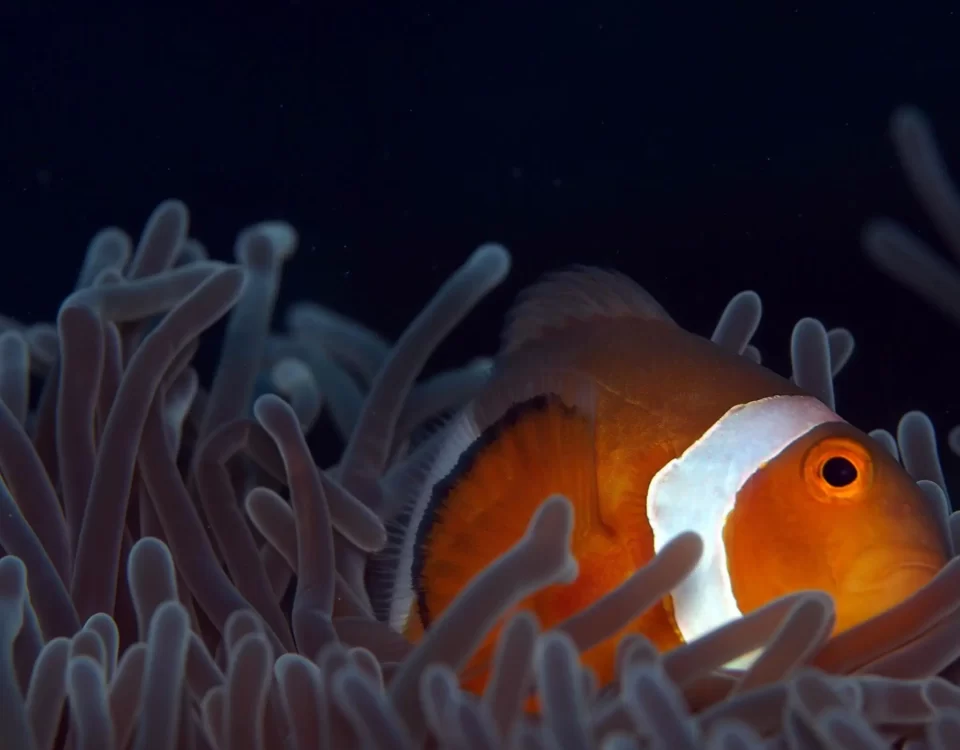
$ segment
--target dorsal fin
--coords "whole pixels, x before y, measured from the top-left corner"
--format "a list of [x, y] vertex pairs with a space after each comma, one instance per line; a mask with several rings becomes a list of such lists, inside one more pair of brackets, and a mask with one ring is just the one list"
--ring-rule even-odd
[[593, 267], [578, 265], [565, 270], [549, 274], [521, 294], [509, 314], [503, 337], [503, 352], [514, 351], [525, 343], [540, 337], [546, 329], [563, 329], [570, 321], [602, 317], [611, 318], [626, 317], [673, 322], [668, 314], [652, 296], [630, 278], [619, 272]]

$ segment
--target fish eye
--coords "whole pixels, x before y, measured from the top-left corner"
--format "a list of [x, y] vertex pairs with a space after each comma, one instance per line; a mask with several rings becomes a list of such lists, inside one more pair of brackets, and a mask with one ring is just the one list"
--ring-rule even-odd
[[844, 437], [836, 437], [832, 436], [821, 441], [810, 449], [804, 459], [803, 473], [809, 490], [815, 499], [827, 503], [851, 504], [860, 500], [871, 481], [873, 468], [871, 457], [867, 449], [857, 441]]
[[841, 488], [846, 487], [856, 481], [858, 475], [858, 471], [855, 465], [847, 458], [843, 456], [832, 456], [822, 464], [820, 472], [823, 479], [830, 487]]

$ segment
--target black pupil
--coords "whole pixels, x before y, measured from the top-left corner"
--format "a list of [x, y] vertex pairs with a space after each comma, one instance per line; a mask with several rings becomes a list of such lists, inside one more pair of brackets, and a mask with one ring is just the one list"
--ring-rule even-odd
[[846, 458], [842, 457], [832, 457], [823, 464], [822, 471], [822, 476], [825, 481], [833, 487], [840, 488], [845, 487], [853, 483], [857, 478], [857, 470], [853, 463]]

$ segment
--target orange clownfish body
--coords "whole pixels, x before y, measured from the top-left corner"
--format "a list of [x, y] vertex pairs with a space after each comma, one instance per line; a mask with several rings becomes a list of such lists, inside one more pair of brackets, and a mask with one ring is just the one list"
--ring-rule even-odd
[[[621, 584], [676, 535], [692, 529], [704, 539], [704, 557], [692, 575], [665, 600], [631, 623], [624, 632], [641, 632], [663, 651], [691, 640], [782, 595], [798, 590], [821, 589], [834, 596], [837, 612], [836, 631], [843, 631], [898, 603], [928, 582], [947, 561], [940, 531], [920, 489], [887, 450], [787, 380], [676, 325], [649, 295], [621, 274], [581, 268], [549, 277], [523, 296], [505, 333], [504, 347], [488, 386], [446, 429], [445, 442], [416, 501], [402, 546], [389, 616], [392, 626], [416, 639], [476, 574], [518, 541], [539, 504], [551, 494], [566, 494], [576, 511], [572, 548], [580, 573], [574, 583], [554, 585], [526, 599], [521, 606], [534, 612], [544, 630], [555, 626]], [[621, 633], [582, 654], [603, 685], [613, 679], [615, 647]], [[498, 630], [489, 636], [464, 673], [467, 688], [482, 689]]]

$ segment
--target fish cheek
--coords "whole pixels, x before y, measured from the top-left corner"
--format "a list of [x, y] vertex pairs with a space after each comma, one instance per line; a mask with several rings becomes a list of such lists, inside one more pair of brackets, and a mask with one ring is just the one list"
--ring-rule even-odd
[[805, 491], [802, 479], [794, 464], [777, 459], [760, 469], [744, 484], [737, 496], [735, 504], [724, 525], [723, 536], [732, 591], [741, 612], [747, 614], [782, 596], [799, 590], [818, 589], [833, 593], [836, 586], [826, 546], [827, 541], [825, 520]]

